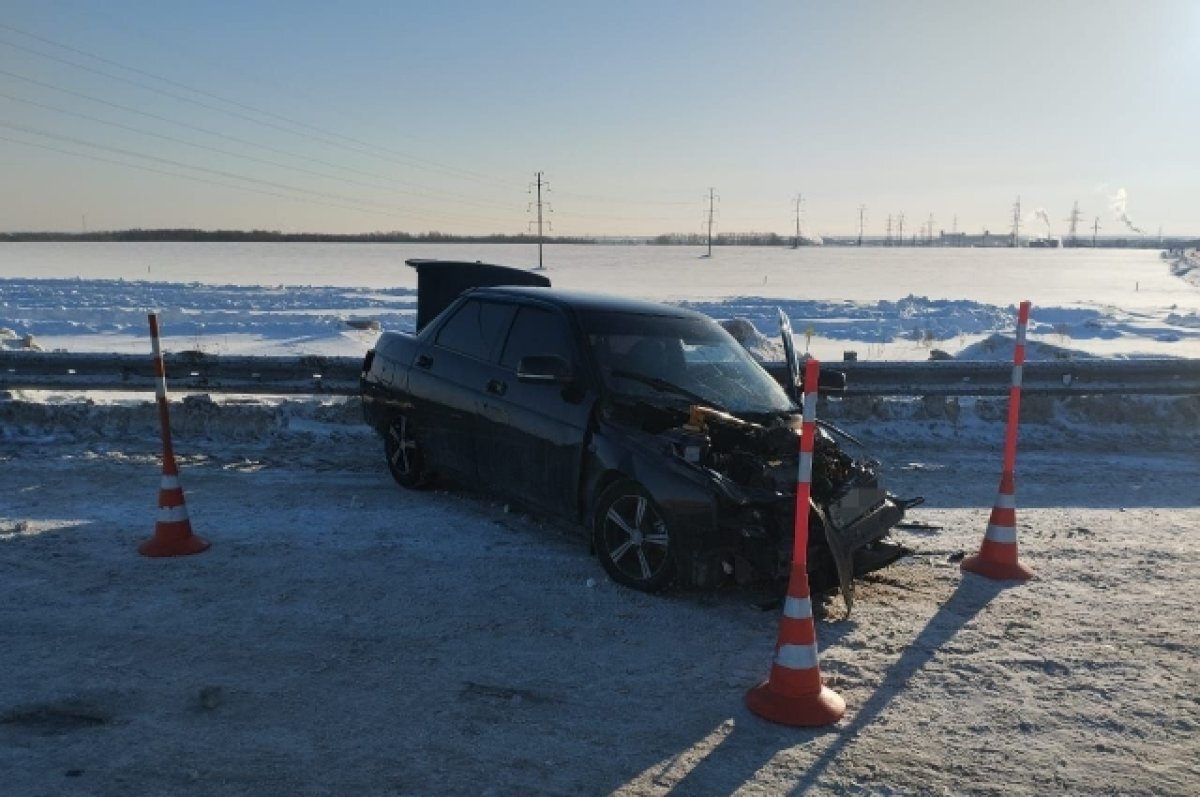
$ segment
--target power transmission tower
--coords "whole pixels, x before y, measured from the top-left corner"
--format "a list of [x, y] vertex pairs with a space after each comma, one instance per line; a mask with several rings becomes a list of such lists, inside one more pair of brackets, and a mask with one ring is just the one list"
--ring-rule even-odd
[[1078, 201], [1074, 202], [1071, 214], [1068, 220], [1069, 224], [1069, 242], [1072, 247], [1077, 247], [1078, 243], [1077, 230], [1078, 224], [1081, 219], [1081, 214], [1078, 207]]
[[710, 187], [708, 195], [707, 228], [707, 252], [706, 257], [711, 257], [712, 251], [712, 231], [714, 215], [715, 202], [717, 198], [714, 188]]
[[934, 217], [932, 213], [928, 216], [927, 229], [927, 246], [932, 247], [933, 243], [933, 239]]
[[866, 207], [860, 204], [859, 209], [859, 228], [858, 233], [857, 246], [861, 247], [863, 243], [864, 224]]
[[893, 218], [890, 213], [887, 218], [886, 231], [885, 246], [892, 246], [892, 238]]
[[898, 216], [898, 227], [897, 246], [903, 246], [904, 239], [904, 235], [903, 231], [904, 227], [904, 215], [902, 211]]
[[1098, 229], [1100, 229], [1099, 221], [1099, 217], [1095, 217], [1093, 225], [1092, 248], [1096, 248], [1097, 244], [1097, 237]]
[[1012, 237], [1010, 246], [1014, 248], [1018, 247], [1019, 243], [1020, 226], [1021, 218], [1021, 205], [1020, 196], [1018, 196], [1013, 207], [1013, 220]]
[[793, 206], [795, 213], [795, 236], [792, 249], [799, 249], [801, 234], [801, 218], [803, 199], [802, 194], [797, 194], [793, 202]]
[[[543, 203], [542, 194], [543, 188], [549, 193], [549, 183], [544, 178], [544, 173], [539, 171], [535, 173], [536, 181], [530, 185], [530, 193], [536, 188], [536, 201], [538, 248], [538, 263], [537, 270], [543, 270], [543, 244], [544, 240], [543, 231], [543, 210], [553, 212], [548, 203]], [[544, 224], [552, 230], [552, 224], [547, 220]], [[531, 202], [530, 210], [531, 212], [533, 206]], [[535, 223], [531, 221], [530, 226]]]

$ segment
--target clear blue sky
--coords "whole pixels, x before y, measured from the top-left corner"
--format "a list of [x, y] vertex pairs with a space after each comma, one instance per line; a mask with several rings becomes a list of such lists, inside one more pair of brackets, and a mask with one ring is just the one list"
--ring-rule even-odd
[[717, 189], [717, 231], [792, 231], [794, 197], [803, 194], [805, 227], [826, 235], [856, 232], [859, 204], [867, 206], [867, 234], [882, 234], [888, 215], [905, 214], [909, 233], [933, 216], [935, 229], [1007, 231], [1018, 194], [1030, 222], [1041, 207], [1060, 236], [1076, 200], [1088, 226], [1099, 216], [1103, 235], [1125, 229], [1112, 202], [1124, 192], [1128, 219], [1151, 234], [1200, 234], [1200, 2], [1185, 0], [1033, 2], [804, 2], [800, 0], [637, 2], [312, 2], [297, 0], [179, 2], [4, 0], [0, 24], [0, 231], [140, 227], [246, 228], [340, 232], [384, 230], [519, 233], [527, 229], [530, 184], [539, 169], [549, 179], [554, 234], [646, 234], [702, 231], [707, 189]]

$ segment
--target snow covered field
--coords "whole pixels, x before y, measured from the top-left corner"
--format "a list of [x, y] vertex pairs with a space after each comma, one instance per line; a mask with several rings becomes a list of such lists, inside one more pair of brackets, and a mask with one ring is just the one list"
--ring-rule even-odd
[[[955, 354], [999, 331], [1011, 335], [1017, 303], [1026, 298], [1033, 302], [1031, 338], [1092, 356], [1200, 356], [1200, 280], [1171, 270], [1171, 262], [1148, 250], [869, 249], [839, 248], [720, 248], [707, 260], [691, 248], [636, 246], [551, 246], [546, 249], [546, 273], [556, 286], [685, 303], [719, 319], [746, 317], [768, 336], [777, 334], [776, 306], [787, 312], [800, 344], [822, 359], [841, 359], [845, 350], [856, 350], [860, 359], [927, 359], [933, 347]], [[34, 244], [0, 245], [0, 325], [20, 337], [31, 334], [47, 350], [147, 352], [146, 310], [160, 310], [167, 350], [196, 349], [212, 353], [361, 355], [376, 335], [350, 327], [346, 321], [375, 319], [385, 328], [412, 329], [415, 317], [415, 272], [402, 263], [412, 257], [475, 260], [525, 267], [536, 264], [536, 249], [526, 246], [320, 244]]]
[[[957, 558], [978, 549], [999, 478], [1003, 412], [936, 416], [914, 399], [866, 419], [845, 407], [825, 407], [879, 459], [891, 490], [928, 499], [910, 518], [941, 528], [899, 532], [916, 554], [861, 583], [852, 616], [832, 602], [818, 628], [822, 670], [849, 705], [839, 726], [811, 732], [773, 726], [748, 713], [741, 699], [768, 672], [779, 618], [736, 591], [649, 597], [610, 584], [574, 528], [539, 522], [468, 491], [405, 492], [393, 485], [354, 402], [177, 402], [172, 414], [192, 526], [214, 546], [196, 557], [149, 561], [135, 547], [152, 534], [160, 473], [156, 418], [148, 402], [46, 403], [14, 397], [0, 404], [0, 793], [19, 795], [893, 795], [1196, 794], [1200, 789], [1200, 633], [1194, 620], [1200, 581], [1200, 414], [1194, 397], [1138, 404], [1116, 399], [1077, 408], [1029, 402], [1016, 469], [1021, 556], [1040, 576], [1029, 584], [1000, 586], [960, 574]], [[763, 332], [780, 303], [817, 353], [928, 357], [928, 346], [904, 336], [947, 323], [935, 346], [950, 350], [1011, 326], [1014, 302], [1032, 298], [1038, 339], [1095, 354], [1200, 356], [1200, 285], [1151, 253], [981, 252], [956, 271], [957, 252], [904, 253], [890, 262], [861, 251], [738, 252], [707, 262], [676, 250], [586, 248], [572, 264], [548, 259], [555, 284], [691, 302], [719, 317], [751, 317]], [[202, 258], [180, 245], [105, 248], [101, 261], [44, 244], [0, 248], [0, 325], [69, 350], [146, 351], [145, 309], [163, 309], [168, 346], [222, 352], [359, 354], [375, 333], [347, 328], [344, 318], [368, 316], [411, 328], [414, 280], [401, 259], [430, 253], [398, 247], [249, 249], [218, 247]], [[436, 249], [434, 255], [513, 263], [512, 249]], [[799, 288], [793, 255], [812, 266]], [[1076, 319], [1059, 331], [1047, 319]]]

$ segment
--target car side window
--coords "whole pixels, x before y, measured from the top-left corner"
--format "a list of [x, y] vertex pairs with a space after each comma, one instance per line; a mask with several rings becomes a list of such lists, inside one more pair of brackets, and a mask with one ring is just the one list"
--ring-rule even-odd
[[501, 366], [515, 371], [521, 358], [531, 355], [558, 355], [570, 363], [574, 360], [570, 332], [564, 318], [559, 314], [540, 308], [525, 306], [519, 309], [508, 337], [501, 359]]
[[514, 306], [500, 303], [467, 300], [446, 322], [438, 332], [436, 340], [437, 345], [483, 361], [491, 361], [496, 347], [503, 338], [514, 311]]

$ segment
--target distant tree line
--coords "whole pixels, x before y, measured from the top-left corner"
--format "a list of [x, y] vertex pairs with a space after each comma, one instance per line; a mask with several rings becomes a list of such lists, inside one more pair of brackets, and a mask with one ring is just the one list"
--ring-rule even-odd
[[[62, 232], [24, 232], [0, 233], [0, 242], [306, 242], [333, 243], [453, 243], [536, 244], [538, 236], [527, 234], [510, 234], [462, 235], [438, 232], [410, 233], [396, 231], [349, 234], [315, 233], [287, 233], [263, 230], [139, 229], [74, 233]], [[667, 233], [652, 237], [548, 236], [543, 241], [550, 244], [595, 244], [612, 243], [690, 246], [705, 246], [708, 238], [700, 233]], [[714, 235], [713, 246], [791, 246], [794, 238], [767, 232], [731, 232]], [[1147, 248], [1190, 249], [1200, 247], [1200, 239], [1176, 238], [1161, 239], [1148, 237], [1130, 239], [1100, 238], [1098, 245], [1103, 248]], [[826, 245], [855, 245], [855, 238], [825, 238]], [[898, 245], [877, 238], [864, 238], [864, 246]], [[1078, 244], [1067, 243], [1063, 245], [1090, 246], [1090, 241], [1081, 240]], [[1000, 236], [996, 236], [994, 246], [1006, 245]], [[957, 244], [938, 241], [934, 246], [944, 246]], [[965, 241], [957, 245], [971, 245]], [[801, 244], [810, 243], [802, 239]]]
[[[790, 240], [775, 233], [745, 232], [747, 233], [722, 233], [713, 237], [713, 244], [721, 246], [782, 246], [790, 244]], [[704, 234], [696, 233], [672, 233], [659, 235], [649, 239], [648, 243], [655, 245], [676, 245], [703, 246], [707, 244], [707, 238]]]
[[[263, 230], [135, 229], [123, 230], [73, 233], [59, 232], [26, 232], [0, 233], [0, 242], [273, 242], [376, 243], [537, 243], [537, 236], [526, 234], [512, 235], [498, 234], [476, 235], [458, 235], [434, 231], [425, 233], [379, 232], [352, 234], [308, 233], [287, 233]], [[595, 244], [595, 238], [560, 236], [544, 238], [547, 243]]]

